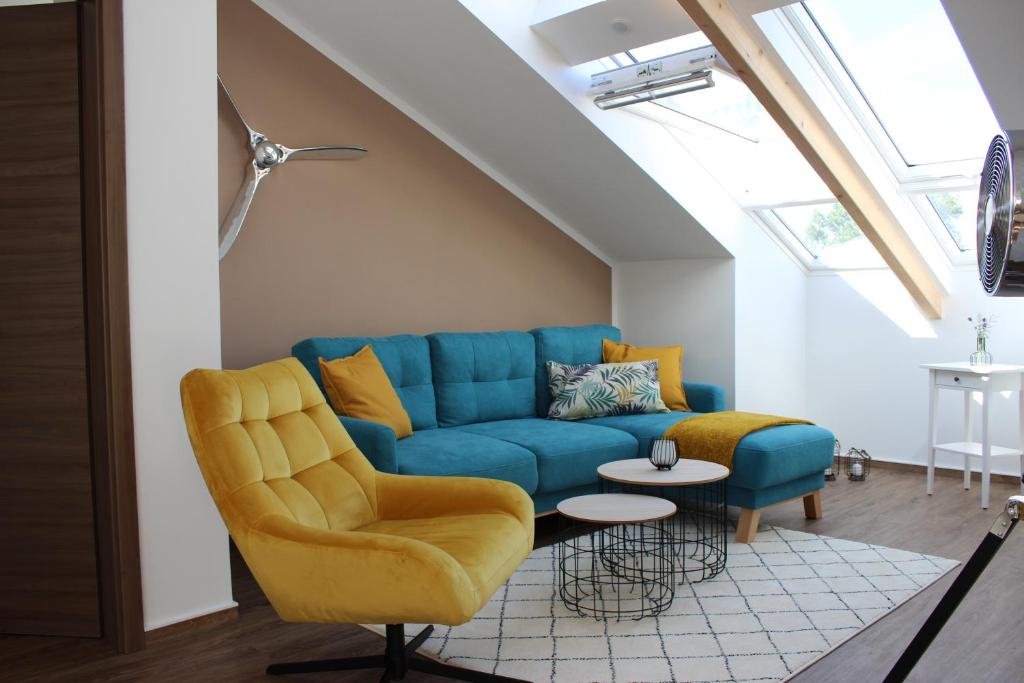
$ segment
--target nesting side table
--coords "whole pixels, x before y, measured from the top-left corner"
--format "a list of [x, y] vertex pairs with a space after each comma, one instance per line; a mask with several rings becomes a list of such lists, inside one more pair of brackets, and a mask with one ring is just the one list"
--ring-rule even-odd
[[[1010, 456], [1019, 458], [1024, 476], [1024, 396], [1021, 389], [1024, 378], [1024, 366], [995, 364], [973, 366], [967, 363], [935, 363], [920, 366], [929, 370], [930, 387], [929, 396], [929, 441], [926, 492], [933, 495], [936, 453], [940, 451], [961, 454], [963, 458], [965, 491], [971, 487], [971, 458], [981, 458], [981, 507], [986, 510], [989, 506], [990, 474], [990, 458]], [[1015, 392], [1018, 397], [1018, 424], [1019, 442], [1017, 447], [992, 445], [990, 423], [990, 402], [993, 395], [1004, 391]], [[938, 428], [936, 412], [940, 389], [963, 392], [964, 441], [937, 443]], [[974, 441], [971, 402], [974, 393], [981, 395], [981, 441]], [[1024, 479], [1022, 479], [1022, 492], [1024, 492]]]
[[680, 459], [671, 470], [657, 470], [646, 457], [609, 462], [597, 467], [601, 492], [616, 491], [657, 495], [673, 501], [678, 511], [672, 520], [671, 530], [680, 579], [693, 583], [713, 577], [725, 568], [727, 556], [727, 496], [726, 479], [730, 473], [729, 469], [717, 463], [691, 459]]
[[558, 511], [569, 523], [556, 547], [559, 572], [559, 594], [565, 606], [581, 615], [598, 618], [635, 619], [659, 614], [671, 605], [675, 588], [675, 565], [671, 535], [664, 522], [676, 513], [675, 503], [652, 496], [623, 494], [592, 494], [565, 499], [557, 505]]

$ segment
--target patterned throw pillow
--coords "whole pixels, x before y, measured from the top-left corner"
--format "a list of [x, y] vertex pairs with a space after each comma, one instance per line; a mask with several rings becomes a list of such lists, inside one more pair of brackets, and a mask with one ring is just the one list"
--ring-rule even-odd
[[612, 415], [669, 412], [660, 395], [657, 359], [637, 362], [568, 365], [549, 361], [547, 365], [550, 391], [552, 399], [548, 415], [552, 419], [573, 420]]

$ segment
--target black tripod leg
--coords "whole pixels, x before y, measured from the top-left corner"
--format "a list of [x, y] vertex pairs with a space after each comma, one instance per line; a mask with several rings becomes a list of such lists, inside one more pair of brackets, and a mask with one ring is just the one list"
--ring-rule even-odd
[[1018, 521], [1024, 498], [1016, 496], [1009, 500], [1005, 509], [961, 571], [884, 680], [887, 683], [899, 683], [905, 680], [982, 573], [995, 555]]

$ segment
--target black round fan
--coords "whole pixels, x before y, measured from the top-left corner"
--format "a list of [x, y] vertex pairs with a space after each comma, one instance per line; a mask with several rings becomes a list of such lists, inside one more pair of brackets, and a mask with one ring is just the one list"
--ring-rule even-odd
[[980, 278], [986, 293], [995, 296], [1024, 296], [1024, 238], [1021, 233], [1024, 222], [1024, 209], [1021, 202], [1024, 197], [1024, 131], [1008, 131], [996, 136], [991, 142], [982, 171], [977, 214], [977, 252]]

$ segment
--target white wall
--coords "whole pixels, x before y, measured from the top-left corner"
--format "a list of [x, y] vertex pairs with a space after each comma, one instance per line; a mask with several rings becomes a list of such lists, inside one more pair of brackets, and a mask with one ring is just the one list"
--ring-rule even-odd
[[735, 259], [688, 259], [617, 263], [613, 268], [613, 309], [624, 340], [640, 345], [682, 344], [686, 347], [684, 379], [717, 383], [726, 388], [728, 407], [740, 410], [800, 416], [806, 412], [807, 375], [806, 348], [806, 274], [762, 228], [749, 219], [738, 227], [742, 232]]
[[[809, 277], [807, 283], [808, 417], [833, 430], [843, 445], [865, 448], [877, 459], [925, 464], [927, 453], [928, 377], [920, 363], [966, 361], [974, 346], [974, 334], [966, 317], [976, 313], [995, 313], [996, 321], [989, 344], [996, 363], [1024, 363], [1024, 300], [988, 297], [983, 293], [974, 270], [952, 272], [952, 292], [944, 304], [944, 317], [938, 321], [925, 321], [890, 271], [872, 271]], [[993, 442], [1010, 446], [1018, 443], [1016, 398], [998, 397], [992, 407]], [[940, 441], [961, 440], [962, 398], [956, 392], [940, 392]], [[1019, 473], [1019, 462], [1013, 458], [993, 460], [993, 472]], [[939, 463], [958, 468], [963, 465], [960, 456], [940, 454]], [[975, 439], [980, 435], [980, 411], [975, 405]]]
[[736, 368], [736, 410], [795, 416], [803, 416], [806, 411], [807, 368], [805, 355], [806, 339], [806, 292], [807, 278], [804, 271], [782, 247], [762, 228], [748, 217], [736, 247], [736, 319], [735, 328]]
[[179, 0], [173, 3], [126, 2], [124, 8], [125, 93], [128, 247], [136, 458], [145, 628], [149, 630], [232, 606], [227, 534], [198, 471], [184, 428], [178, 390], [180, 377], [194, 367], [220, 367], [219, 276], [217, 254], [218, 216], [216, 50], [216, 0]]
[[614, 266], [613, 300], [618, 308], [617, 324], [623, 331], [623, 340], [636, 345], [647, 346], [684, 345], [684, 380], [716, 383], [725, 387], [729, 405], [733, 405], [735, 360], [735, 261], [731, 259], [684, 259], [625, 263]]

